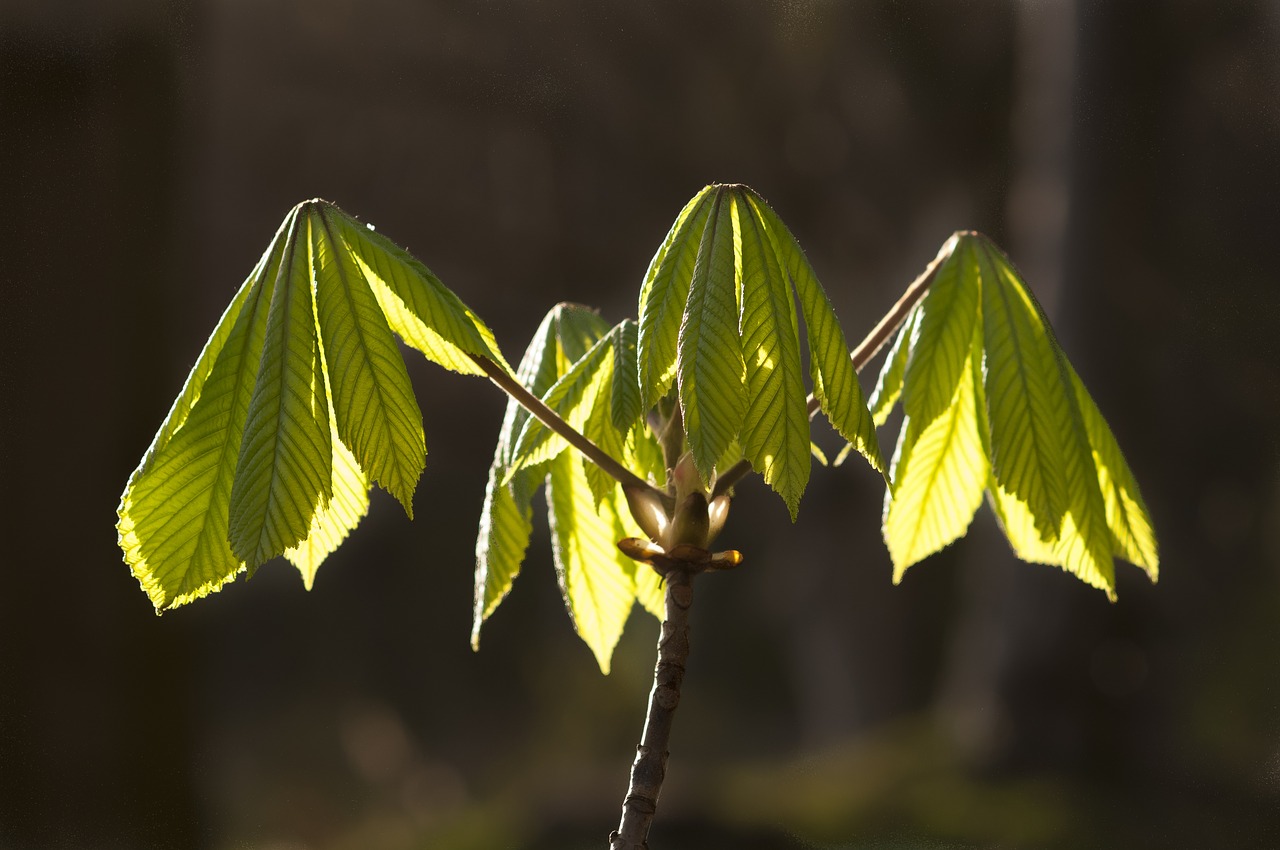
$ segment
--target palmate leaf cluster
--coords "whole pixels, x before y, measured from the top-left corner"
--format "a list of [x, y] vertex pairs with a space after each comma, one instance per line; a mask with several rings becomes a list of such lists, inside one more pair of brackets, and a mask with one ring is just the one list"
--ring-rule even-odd
[[908, 316], [885, 361], [870, 403], [877, 424], [882, 424], [899, 399], [905, 413], [893, 459], [882, 527], [894, 565], [896, 583], [908, 567], [964, 535], [985, 493], [1015, 553], [1024, 560], [1060, 566], [1115, 598], [1114, 556], [1123, 557], [1157, 579], [1158, 557], [1155, 536], [1135, 480], [1110, 430], [1057, 341], [1038, 302], [1002, 252], [979, 233], [958, 233], [945, 245], [929, 293]]
[[[625, 557], [615, 544], [621, 539], [642, 534], [628, 510], [620, 485], [583, 457], [512, 399], [508, 403], [489, 476], [478, 538], [473, 643], [478, 648], [481, 626], [510, 590], [524, 560], [532, 532], [532, 499], [544, 482], [553, 556], [561, 593], [576, 630], [595, 655], [602, 670], [608, 673], [612, 652], [637, 601], [654, 616], [661, 616], [663, 596], [656, 573]], [[635, 323], [627, 320], [612, 328], [595, 312], [580, 306], [564, 304], [556, 306], [540, 324], [517, 369], [516, 378], [560, 413], [568, 423], [633, 470], [662, 479], [661, 452], [647, 428], [643, 427], [635, 376]]]
[[[562, 418], [641, 477], [663, 487], [667, 473], [655, 434], [646, 426], [645, 415], [667, 397], [678, 410], [688, 449], [705, 481], [745, 458], [784, 499], [794, 518], [811, 469], [808, 394], [803, 378], [798, 315], [807, 325], [811, 380], [821, 407], [839, 431], [882, 472], [883, 466], [871, 417], [849, 357], [849, 347], [827, 297], [793, 236], [760, 197], [744, 186], [712, 185], [699, 192], [683, 209], [651, 263], [641, 290], [638, 323], [626, 320], [613, 327], [582, 308], [560, 306], [543, 321], [516, 375]], [[522, 562], [531, 532], [531, 499], [538, 482], [545, 478], [557, 573], [570, 615], [604, 670], [635, 601], [658, 616], [662, 600], [650, 570], [624, 558], [615, 547], [619, 538], [640, 536], [619, 485], [569, 451], [569, 444], [513, 402], [509, 402], [490, 475], [478, 544], [473, 643], [478, 642], [481, 626], [509, 591]]]
[[827, 296], [794, 237], [769, 206], [746, 186], [715, 185], [706, 187], [685, 206], [650, 265], [640, 295], [638, 356], [644, 407], [652, 406], [675, 386], [690, 450], [704, 480], [736, 459], [745, 458], [783, 498], [794, 518], [809, 478], [811, 441], [798, 329], [798, 311], [806, 324], [811, 384], [820, 408], [838, 432], [878, 470], [884, 470], [873, 424], [849, 354], [849, 346]]
[[[1157, 554], [1151, 522], [1115, 439], [1054, 338], [1042, 311], [1005, 257], [981, 235], [959, 233], [944, 246], [928, 295], [913, 308], [895, 339], [869, 403], [861, 391], [848, 343], [825, 292], [792, 234], [758, 194], [744, 186], [713, 184], [696, 194], [680, 212], [643, 278], [636, 319], [611, 324], [587, 308], [562, 304], [546, 315], [513, 374], [485, 324], [417, 259], [327, 202], [312, 200], [294, 207], [223, 315], [121, 499], [117, 534], [127, 563], [158, 611], [191, 602], [280, 554], [295, 564], [309, 588], [319, 565], [364, 517], [375, 482], [397, 498], [409, 514], [426, 453], [423, 423], [395, 338], [450, 370], [489, 377], [511, 395], [491, 465], [477, 543], [472, 643], [512, 586], [530, 545], [534, 495], [544, 485], [555, 567], [570, 618], [604, 671], [635, 604], [660, 617], [663, 596], [655, 573], [617, 550], [619, 539], [642, 536], [618, 478], [643, 485], [670, 510], [677, 489], [667, 481], [673, 464], [710, 489], [727, 470], [751, 466], [780, 495], [794, 519], [811, 472], [810, 416], [820, 409], [846, 441], [892, 482], [886, 495], [883, 528], [898, 580], [908, 567], [963, 535], [985, 492], [1020, 558], [1059, 565], [1114, 596], [1113, 555], [1126, 558], [1156, 576]], [[603, 469], [529, 411], [534, 400], [597, 448]], [[883, 462], [875, 432], [900, 400], [906, 414], [890, 469]]]
[[392, 242], [324, 201], [313, 200], [295, 206], [220, 320], [148, 451], [128, 482], [119, 506], [118, 536], [127, 563], [158, 611], [193, 601], [282, 553], [296, 565], [309, 588], [319, 563], [340, 544], [367, 512], [370, 482], [386, 488], [412, 516], [412, 499], [426, 456], [422, 417], [392, 332], [434, 362], [460, 373], [483, 375], [477, 356], [509, 371], [488, 328], [424, 266]]

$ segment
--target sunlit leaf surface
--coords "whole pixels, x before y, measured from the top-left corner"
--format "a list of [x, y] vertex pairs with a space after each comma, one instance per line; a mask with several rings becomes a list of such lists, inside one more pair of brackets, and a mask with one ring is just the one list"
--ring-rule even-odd
[[1053, 335], [1042, 309], [1005, 256], [981, 234], [963, 233], [953, 237], [927, 296], [907, 319], [882, 370], [872, 406], [881, 423], [900, 394], [905, 413], [886, 498], [883, 530], [899, 581], [907, 568], [963, 535], [985, 491], [1015, 554], [1026, 560], [1059, 566], [1115, 598], [1114, 555], [1141, 566], [1154, 581], [1159, 571], [1156, 538], [1136, 484], [1112, 434]]
[[[508, 405], [490, 473], [478, 542], [472, 643], [477, 646], [482, 625], [508, 593], [524, 559], [531, 532], [531, 502], [538, 486], [545, 480], [554, 559], [565, 604], [577, 632], [593, 652], [603, 672], [608, 672], [613, 649], [636, 602], [656, 616], [662, 616], [662, 595], [655, 572], [623, 556], [616, 545], [620, 539], [642, 535], [629, 513], [619, 484], [570, 448], [567, 442], [511, 400]], [[515, 376], [577, 430], [642, 476], [649, 472], [660, 453], [647, 428], [636, 427], [640, 416], [634, 366], [636, 325], [628, 319], [611, 328], [594, 312], [572, 305], [559, 305], [548, 314], [528, 347]]]
[[806, 325], [811, 387], [821, 409], [839, 432], [880, 471], [884, 470], [872, 419], [849, 356], [849, 347], [827, 296], [795, 238], [762, 198], [744, 185], [714, 185], [703, 189], [683, 210], [651, 264], [640, 296], [637, 370], [646, 409], [664, 396], [676, 380], [681, 421], [700, 476], [708, 482], [727, 466], [744, 457], [783, 498], [794, 518], [809, 478], [811, 461], [807, 395], [804, 385], [799, 319]]
[[160, 430], [122, 495], [117, 528], [126, 561], [158, 611], [177, 606], [216, 590], [244, 569], [251, 571], [270, 558], [286, 553], [310, 587], [320, 562], [341, 543], [367, 511], [369, 481], [385, 486], [409, 510], [425, 456], [421, 416], [391, 332], [446, 368], [482, 375], [474, 356], [507, 368], [488, 328], [415, 258], [325, 201], [301, 203], [289, 213], [266, 252], [224, 314]]

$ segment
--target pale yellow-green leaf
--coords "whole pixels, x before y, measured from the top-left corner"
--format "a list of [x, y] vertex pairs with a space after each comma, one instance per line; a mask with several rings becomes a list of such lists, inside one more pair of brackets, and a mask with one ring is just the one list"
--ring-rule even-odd
[[593, 652], [602, 672], [609, 673], [612, 654], [636, 599], [636, 564], [617, 550], [616, 542], [627, 535], [626, 527], [616, 512], [613, 500], [605, 500], [597, 514], [594, 498], [580, 462], [573, 454], [563, 453], [551, 461], [546, 485], [555, 564], [563, 597], [578, 634]]
[[[524, 560], [532, 530], [532, 498], [545, 477], [545, 464], [523, 469], [508, 478], [507, 470], [515, 461], [515, 440], [531, 414], [513, 399], [508, 399], [490, 469], [477, 537], [472, 642], [473, 648], [478, 648], [482, 626], [509, 592]], [[562, 303], [552, 308], [543, 319], [526, 349], [516, 372], [515, 379], [536, 395], [542, 395], [552, 386], [569, 364], [585, 353], [603, 332], [606, 323], [588, 308]]]
[[[582, 432], [593, 409], [600, 403], [606, 407], [603, 415], [608, 416], [609, 393], [612, 382], [612, 355], [610, 338], [604, 335], [581, 358], [571, 364], [542, 396], [541, 400], [575, 430]], [[526, 417], [521, 431], [515, 439], [512, 459], [506, 471], [508, 478], [521, 469], [551, 460], [570, 447], [568, 441], [534, 417]]]
[[[884, 425], [901, 394], [906, 367], [918, 326], [920, 315], [919, 309], [912, 309], [898, 332], [888, 353], [868, 403], [868, 407], [876, 427]], [[837, 460], [838, 466], [841, 462], [851, 445], [848, 445]]]
[[1086, 583], [1105, 592], [1110, 599], [1115, 600], [1114, 579], [1111, 573], [1112, 566], [1109, 557], [1104, 566], [1096, 560], [1075, 526], [1073, 516], [1069, 513], [1064, 516], [1062, 531], [1057, 541], [1045, 542], [1041, 538], [1034, 519], [1023, 502], [1001, 487], [994, 480], [989, 483], [988, 494], [990, 503], [1015, 554], [1024, 561], [1062, 567]]
[[335, 207], [325, 206], [324, 215], [334, 232], [355, 259], [383, 311], [390, 328], [406, 342], [433, 362], [458, 373], [484, 375], [470, 355], [485, 357], [510, 372], [489, 328], [421, 262], [387, 238], [350, 218]]
[[950, 403], [930, 421], [922, 426], [909, 415], [905, 418], [890, 475], [894, 485], [886, 494], [882, 532], [894, 563], [894, 582], [898, 584], [907, 568], [964, 535], [981, 501], [988, 477], [989, 467], [978, 425], [973, 369], [965, 361]]
[[[817, 448], [811, 443], [806, 391], [802, 374], [797, 314], [790, 282], [770, 241], [763, 222], [745, 193], [733, 195], [734, 226], [740, 233], [742, 296], [742, 348], [746, 372], [747, 408], [741, 430], [740, 442], [744, 456], [786, 503], [794, 521], [810, 474], [809, 453]], [[820, 451], [816, 454], [825, 466], [826, 460]]]
[[307, 537], [295, 547], [285, 551], [285, 556], [299, 571], [307, 589], [311, 590], [318, 567], [346, 538], [367, 514], [369, 505], [369, 483], [351, 452], [335, 435], [333, 439], [332, 480], [332, 495], [327, 505], [322, 506], [313, 517]]
[[917, 307], [912, 330], [910, 358], [906, 364], [902, 394], [904, 413], [914, 419], [920, 428], [944, 411], [956, 396], [956, 388], [967, 369], [981, 306], [981, 287], [974, 284], [977, 261], [972, 240], [959, 240], [949, 257], [939, 266], [927, 294]]
[[1152, 524], [1135, 480], [1109, 427], [1074, 370], [1068, 366], [1070, 380], [1080, 407], [1091, 447], [1099, 484], [1105, 503], [1107, 523], [1112, 535], [1113, 553], [1144, 569], [1153, 582], [1158, 578], [1159, 562], [1157, 543]]
[[131, 476], [118, 506], [118, 536], [127, 563], [158, 612], [185, 604], [221, 588], [245, 567], [231, 550], [227, 537], [230, 494], [247, 414], [266, 331], [268, 310], [287, 240], [297, 217], [296, 209], [287, 216], [266, 252], [224, 313], [138, 469]]
[[377, 301], [370, 290], [357, 261], [346, 250], [325, 207], [309, 206], [308, 219], [311, 226], [313, 270], [316, 286], [316, 313], [323, 346], [337, 435], [349, 447], [367, 477], [393, 494], [412, 518], [412, 496], [424, 468], [426, 452], [422, 418], [400, 351]]

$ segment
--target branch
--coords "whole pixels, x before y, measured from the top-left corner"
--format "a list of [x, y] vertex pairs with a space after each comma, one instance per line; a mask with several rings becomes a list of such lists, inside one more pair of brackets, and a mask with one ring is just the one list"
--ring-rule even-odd
[[[902, 296], [850, 354], [855, 370], [860, 372], [901, 325], [911, 311], [923, 298], [934, 279], [939, 268], [954, 251], [956, 235], [948, 240], [935, 258], [917, 278], [910, 284]], [[753, 470], [750, 462], [743, 459], [719, 476], [710, 496], [711, 500], [727, 492]], [[820, 408], [820, 403], [814, 395], [810, 394], [807, 401], [808, 413], [811, 419]]]
[[665, 616], [658, 644], [658, 655], [643, 733], [632, 768], [629, 785], [618, 830], [610, 835], [610, 850], [647, 850], [647, 836], [655, 813], [668, 759], [668, 747], [673, 718], [680, 699], [680, 690], [689, 653], [689, 609], [692, 601], [691, 576], [689, 570], [676, 568], [666, 572]]
[[561, 416], [549, 407], [494, 362], [480, 355], [470, 354], [471, 358], [481, 367], [490, 380], [549, 428], [559, 435], [611, 477], [627, 488], [650, 491], [660, 496], [666, 495], [646, 481], [638, 477], [591, 440], [568, 424]]

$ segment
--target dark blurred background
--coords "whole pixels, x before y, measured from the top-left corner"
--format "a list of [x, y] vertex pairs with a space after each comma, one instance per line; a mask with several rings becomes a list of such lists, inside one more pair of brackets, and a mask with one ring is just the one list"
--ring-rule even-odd
[[640, 276], [682, 204], [707, 181], [747, 182], [767, 197], [805, 246], [852, 340], [860, 338], [956, 228], [984, 229], [1009, 251], [1051, 313], [1062, 342], [1124, 446], [1154, 516], [1163, 558], [1159, 586], [1120, 564], [1118, 605], [1054, 568], [1016, 563], [984, 508], [966, 540], [912, 570], [897, 588], [878, 531], [883, 484], [862, 464], [815, 472], [796, 525], [758, 480], [742, 486], [724, 541], [749, 557], [741, 571], [699, 583], [691, 661], [653, 848], [1280, 847], [1280, 289], [1274, 264], [1280, 214], [1280, 6], [1269, 2], [550, 2], [420, 3], [401, 0], [136, 0], [101, 2], [0, 2], [0, 449], [4, 496], [0, 583], [0, 848], [180, 848], [282, 850], [381, 848], [600, 848], [615, 825], [649, 686], [657, 622], [637, 612], [606, 679], [570, 629], [541, 529], [513, 594], [488, 624], [479, 654], [468, 648], [475, 524], [504, 399], [493, 387], [410, 358], [430, 450], [412, 524], [385, 494], [308, 592], [283, 560], [197, 604], [157, 618], [121, 559], [113, 528], [118, 497], [221, 312], [292, 204], [317, 195], [335, 201], [416, 253], [489, 322], [515, 359], [545, 311], [560, 299], [596, 304], [611, 322], [633, 313]]

